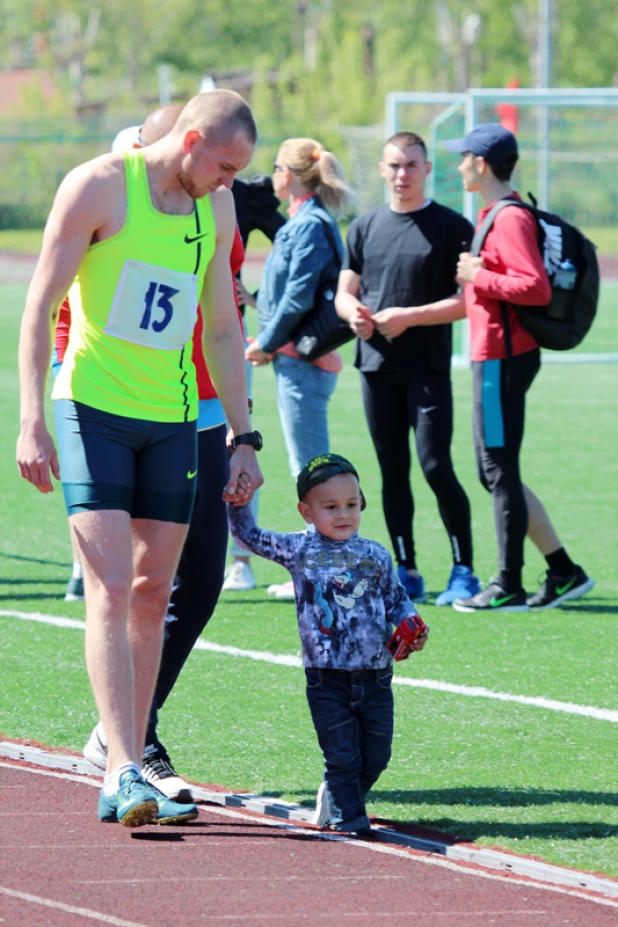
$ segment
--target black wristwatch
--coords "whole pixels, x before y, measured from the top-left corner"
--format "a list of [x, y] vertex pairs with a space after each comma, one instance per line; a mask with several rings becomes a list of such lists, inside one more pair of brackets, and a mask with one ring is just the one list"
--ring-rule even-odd
[[234, 449], [243, 444], [253, 446], [256, 452], [261, 450], [263, 445], [262, 435], [257, 431], [241, 434], [233, 438], [231, 442], [231, 447]]

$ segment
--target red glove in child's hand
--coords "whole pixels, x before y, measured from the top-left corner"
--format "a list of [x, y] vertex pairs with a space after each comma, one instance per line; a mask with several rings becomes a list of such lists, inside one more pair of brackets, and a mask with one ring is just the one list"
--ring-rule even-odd
[[429, 630], [418, 614], [404, 618], [400, 624], [395, 630], [387, 645], [387, 647], [397, 662], [408, 658], [410, 654], [416, 650], [421, 650], [427, 639]]

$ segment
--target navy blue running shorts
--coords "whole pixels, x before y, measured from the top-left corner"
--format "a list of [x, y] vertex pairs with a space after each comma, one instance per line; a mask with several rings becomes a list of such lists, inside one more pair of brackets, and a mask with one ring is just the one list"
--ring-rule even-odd
[[197, 422], [166, 423], [146, 421], [105, 412], [79, 402], [64, 399], [54, 401], [54, 409], [64, 497], [68, 515], [94, 510], [124, 510], [134, 518], [152, 519], [182, 524], [190, 522], [195, 497], [197, 466]]

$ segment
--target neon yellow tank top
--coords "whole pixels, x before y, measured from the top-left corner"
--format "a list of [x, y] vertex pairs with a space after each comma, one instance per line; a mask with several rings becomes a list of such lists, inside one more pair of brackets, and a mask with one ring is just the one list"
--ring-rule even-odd
[[209, 197], [197, 201], [192, 215], [166, 215], [153, 208], [142, 151], [136, 150], [125, 154], [127, 209], [125, 225], [115, 236], [89, 246], [69, 293], [71, 320], [69, 345], [52, 394], [52, 399], [72, 399], [104, 411], [149, 421], [168, 422], [191, 421], [197, 418], [198, 405], [195, 369], [191, 359], [193, 332], [206, 269], [214, 253], [216, 234], [215, 221]]

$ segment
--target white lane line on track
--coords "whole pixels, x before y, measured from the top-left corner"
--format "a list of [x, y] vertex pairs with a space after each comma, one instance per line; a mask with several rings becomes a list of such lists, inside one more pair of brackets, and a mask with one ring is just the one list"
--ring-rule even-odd
[[[320, 840], [345, 843], [353, 849], [380, 853], [408, 860], [409, 862], [444, 868], [463, 875], [527, 887], [578, 898], [618, 910], [618, 902], [594, 893], [547, 883], [515, 875], [503, 876], [478, 868], [478, 864], [453, 861], [427, 854], [417, 850], [408, 850], [389, 845], [359, 841], [346, 835], [310, 830], [294, 825], [266, 819], [260, 821], [258, 816], [222, 807], [208, 808], [201, 806], [200, 810], [205, 813], [239, 820], [286, 831], [293, 834], [310, 835]], [[53, 773], [55, 777], [72, 781], [76, 778], [69, 774]], [[100, 787], [100, 782], [79, 777], [78, 781]], [[28, 773], [40, 773], [40, 771], [29, 767], [13, 767]], [[194, 848], [192, 844], [178, 844], [187, 848]], [[129, 925], [127, 927], [144, 927], [144, 925]], [[122, 847], [117, 845], [113, 848], [115, 852]], [[550, 867], [558, 871], [561, 867]], [[128, 843], [127, 848], [132, 849]]]
[[[397, 685], [433, 690], [466, 697], [481, 698], [524, 705], [618, 724], [618, 711], [539, 697], [533, 697], [493, 691], [484, 687], [456, 685], [441, 681], [403, 677], [394, 677], [393, 683]], [[291, 655], [284, 655], [267, 652], [246, 650], [198, 639], [194, 649], [283, 666], [294, 667], [301, 667], [302, 663], [299, 657]], [[0, 616], [41, 623], [58, 627], [85, 630], [85, 622], [61, 616], [6, 610], [0, 610]]]
[[[68, 773], [59, 773], [41, 769], [28, 768], [28, 772], [39, 775], [55, 778], [59, 778], [68, 781], [83, 783], [101, 788], [101, 779], [96, 779], [81, 775], [75, 775]], [[0, 762], [0, 766], [11, 769], [24, 768], [20, 766], [18, 767], [13, 763]]]
[[38, 896], [13, 890], [0, 885], [0, 893], [20, 900], [48, 907], [68, 913], [77, 915], [101, 922], [116, 927], [150, 927], [147, 925], [118, 918], [88, 909], [74, 906]]

